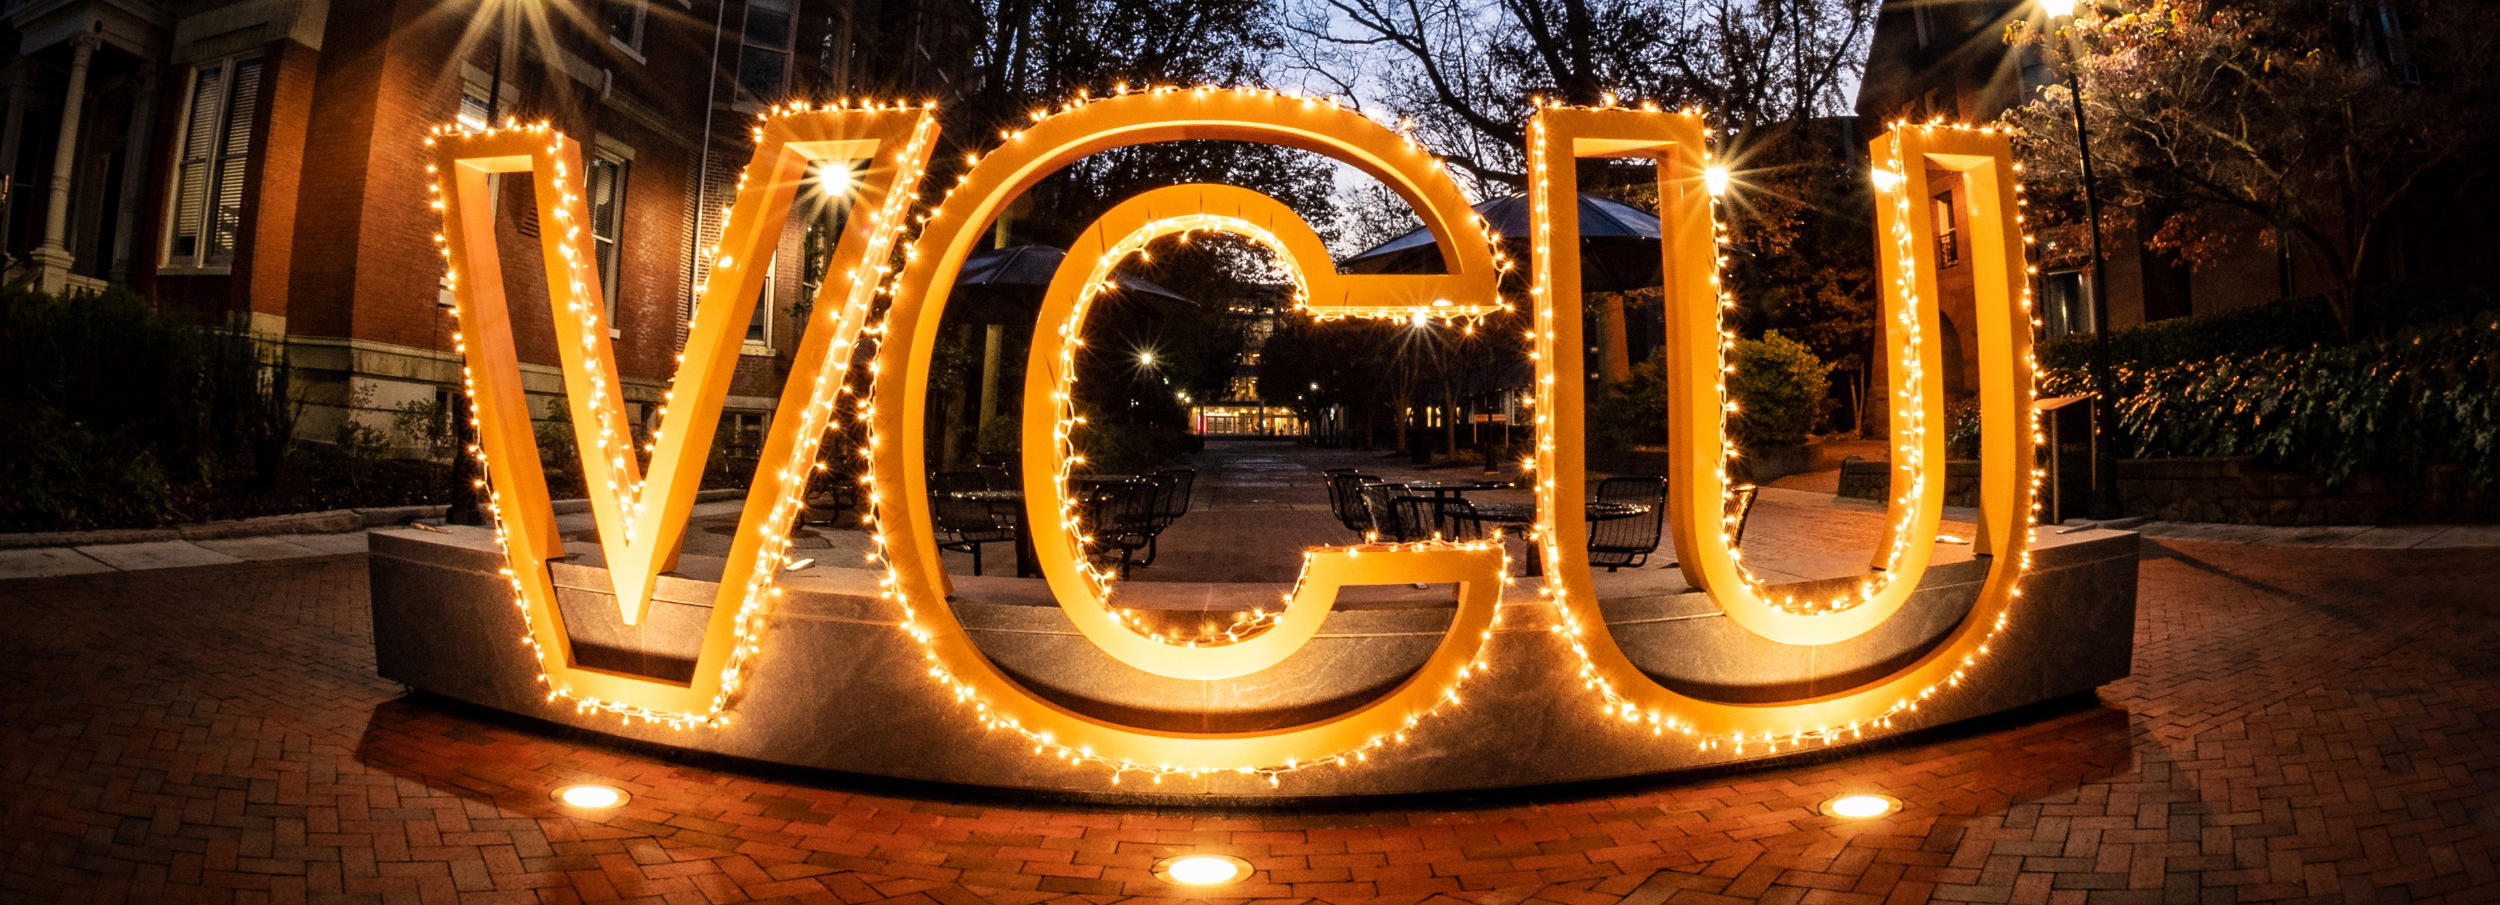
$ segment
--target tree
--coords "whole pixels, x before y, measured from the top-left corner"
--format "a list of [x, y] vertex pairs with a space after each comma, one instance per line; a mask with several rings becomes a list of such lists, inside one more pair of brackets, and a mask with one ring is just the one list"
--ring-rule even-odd
[[[1402, 117], [1426, 144], [1444, 153], [1487, 195], [1522, 184], [1522, 126], [1539, 97], [1579, 104], [1653, 102], [1667, 108], [1697, 107], [1710, 115], [1720, 135], [1715, 154], [1732, 168], [1738, 189], [1722, 209], [1738, 244], [1728, 282], [1740, 305], [1739, 325], [1750, 335], [1777, 326], [1804, 338], [1815, 351], [1862, 374], [1873, 332], [1871, 207], [1858, 157], [1840, 126], [1879, 4], [1873, 0], [1288, 0], [1288, 28], [1300, 38], [1284, 49], [1307, 80]], [[1578, 173], [1582, 190], [1656, 210], [1654, 170], [1637, 162], [1583, 161]], [[1404, 207], [1383, 191], [1354, 197], [1341, 237], [1347, 239], [1389, 219], [1371, 208]]]
[[[2195, 263], [2209, 262], [2255, 233], [2264, 241], [2289, 241], [2329, 282], [2328, 300], [2347, 336], [2355, 333], [2359, 290], [2379, 266], [2391, 217], [2431, 179], [2467, 179], [2487, 172], [2497, 111], [2489, 99], [2500, 83], [2490, 62], [2500, 47], [2482, 5], [2415, 0], [2261, 3], [2252, 0], [2150, 0], [2110, 14], [2087, 8], [2062, 36], [2018, 29], [2010, 38], [2040, 47], [2050, 63], [2080, 80], [2105, 218], [2142, 214], [2154, 224], [2146, 242]], [[2007, 115], [2021, 133], [2027, 181], [2046, 197], [2078, 191], [2078, 155], [2071, 93], [2060, 83]]]
[[1758, 127], [1844, 113], [1878, 4], [1872, 0], [1291, 0], [1286, 25], [1299, 39], [1285, 47], [1294, 70], [1306, 81], [1412, 122], [1419, 138], [1446, 155], [1484, 188], [1522, 184], [1522, 128], [1538, 97], [1583, 105], [1647, 101], [1671, 108], [1695, 105], [1711, 113], [1739, 144]]
[[[975, 85], [947, 109], [952, 146], [936, 157], [940, 169], [960, 165], [966, 151], [985, 152], [1003, 133], [1027, 127], [1035, 117], [1081, 96], [1098, 97], [1160, 84], [1260, 85], [1282, 40], [1267, 0], [1199, 0], [1185, 4], [1142, 0], [982, 0], [976, 6], [989, 29], [974, 46]], [[1218, 182], [1257, 187], [1316, 222], [1325, 217], [1329, 170], [1313, 156], [1271, 145], [1199, 141], [1116, 149], [1080, 160], [1034, 186], [1009, 228], [1014, 241], [1064, 245], [1103, 211], [1141, 190], [1187, 182]], [[932, 187], [953, 184], [948, 172], [932, 172]]]

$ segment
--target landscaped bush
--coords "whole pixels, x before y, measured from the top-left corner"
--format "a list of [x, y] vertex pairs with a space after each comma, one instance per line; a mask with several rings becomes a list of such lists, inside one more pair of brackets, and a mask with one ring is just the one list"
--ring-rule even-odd
[[1171, 426], [1089, 416], [1074, 432], [1072, 444], [1086, 460], [1074, 466], [1074, 472], [1082, 474], [1143, 474], [1151, 471], [1182, 452], [1185, 445], [1181, 432]]
[[1823, 414], [1828, 401], [1828, 367], [1805, 346], [1774, 331], [1767, 331], [1760, 340], [1738, 340], [1730, 360], [1735, 371], [1729, 376], [1728, 394], [1738, 408], [1730, 423], [1731, 433], [1741, 447], [1787, 446], [1803, 443]]
[[[2163, 320], [2110, 332], [2112, 363], [2118, 366], [2138, 369], [2337, 343], [2343, 338], [2332, 311], [2322, 297], [2309, 296], [2209, 316]], [[2094, 333], [2076, 333], [2041, 342], [2035, 351], [2042, 369], [2084, 368], [2090, 366], [2095, 345]]]
[[1660, 352], [1632, 367], [1626, 380], [1599, 384], [1595, 389], [1589, 404], [1590, 416], [1586, 421], [1587, 441], [1595, 449], [1618, 452], [1640, 447], [1662, 447], [1667, 439], [1664, 363]]
[[[2417, 478], [2432, 464], [2464, 466], [2474, 484], [2487, 491], [2500, 483], [2500, 316], [2487, 316], [2478, 322], [2349, 345], [2226, 356], [2168, 367], [2123, 367], [2115, 370], [2122, 430], [2121, 455], [2135, 458], [2253, 455], [2275, 468], [2318, 472], [2338, 481], [2364, 470]], [[2082, 392], [2090, 386], [2087, 369], [2067, 366], [2044, 373], [2043, 396]]]
[[278, 482], [296, 412], [276, 347], [239, 329], [212, 329], [167, 316], [125, 291], [55, 297], [24, 291], [0, 295], [0, 379], [10, 390], [0, 394], [0, 423], [10, 424], [15, 436], [0, 445], [0, 531], [157, 524], [210, 486], [265, 489]]
[[[1788, 339], [1775, 330], [1766, 332], [1761, 340], [1739, 340], [1729, 358], [1735, 372], [1728, 379], [1728, 395], [1738, 408], [1729, 419], [1729, 433], [1742, 448], [1802, 444], [1828, 408], [1828, 367], [1801, 343]], [[1663, 446], [1667, 439], [1665, 366], [1660, 353], [1632, 367], [1626, 380], [1600, 384], [1592, 394], [1587, 425], [1588, 442], [1596, 449], [1611, 451]]]
[[[2214, 315], [2163, 320], [2110, 332], [2112, 361], [2115, 366], [2143, 369], [2279, 350], [2342, 345], [2346, 338], [2323, 297], [2307, 296]], [[2356, 309], [2355, 338], [2381, 338], [2470, 323], [2495, 311], [2493, 292], [2483, 287], [2422, 284], [2371, 287]], [[2092, 333], [2076, 333], [2045, 341], [2035, 349], [2041, 366], [2047, 369], [2085, 368], [2091, 364], [2095, 341]]]

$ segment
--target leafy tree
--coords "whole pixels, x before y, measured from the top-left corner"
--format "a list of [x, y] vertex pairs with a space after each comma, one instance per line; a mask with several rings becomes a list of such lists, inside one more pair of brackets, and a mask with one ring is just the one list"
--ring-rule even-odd
[[1307, 82], [1410, 121], [1420, 139], [1445, 154], [1483, 187], [1521, 184], [1522, 129], [1537, 97], [1590, 106], [1616, 99], [1703, 108], [1740, 139], [1761, 126], [1844, 113], [1878, 4], [1872, 0], [1292, 0], [1287, 7], [1289, 65]]
[[[976, 4], [988, 30], [974, 46], [973, 85], [948, 108], [949, 148], [936, 159], [942, 168], [960, 166], [966, 152], [986, 152], [1004, 133], [1028, 127], [1034, 117], [1078, 99], [1167, 84], [1259, 85], [1281, 41], [1268, 0], [1202, 0], [1185, 4], [1142, 0], [983, 0]], [[1147, 189], [1186, 182], [1218, 182], [1257, 187], [1315, 221], [1323, 219], [1330, 184], [1327, 167], [1312, 155], [1268, 145], [1193, 140], [1113, 150], [1083, 159], [1036, 184], [1008, 226], [1012, 241], [1064, 245], [1096, 217], [1125, 198]], [[932, 186], [950, 185], [952, 179], [932, 178]]]
[[[2252, 0], [2145, 0], [2109, 12], [2086, 7], [2063, 34], [2019, 27], [2009, 37], [2041, 48], [2050, 63], [2080, 80], [2107, 230], [2143, 213], [2155, 224], [2146, 242], [2196, 263], [2212, 260], [2252, 235], [2263, 241], [2288, 241], [2330, 281], [2329, 301], [2347, 337], [2355, 332], [2357, 293], [2384, 258], [2389, 219], [2433, 180], [2462, 185], [2488, 173], [2500, 108], [2489, 101], [2500, 80], [2490, 61], [2500, 54], [2500, 33], [2489, 26], [2487, 5], [2418, 0], [2259, 2]], [[2078, 157], [2071, 93], [2058, 83], [2007, 115], [2021, 133], [2028, 182], [2045, 196], [2078, 191]]]
[[[1288, 0], [1289, 57], [1306, 79], [1409, 121], [1420, 139], [1443, 153], [1487, 195], [1522, 183], [1522, 126], [1539, 97], [1579, 104], [1648, 101], [1668, 107], [1696, 106], [1711, 115], [1721, 135], [1716, 154], [1734, 170], [1737, 186], [1723, 209], [1736, 244], [1729, 278], [1746, 334], [1781, 328], [1862, 376], [1873, 336], [1871, 207], [1858, 154], [1841, 122], [1879, 3], [1862, 0]], [[1582, 161], [1579, 176], [1584, 190], [1655, 211], [1654, 169], [1636, 163]], [[1376, 191], [1351, 196], [1338, 239], [1351, 250], [1378, 240], [1383, 226], [1413, 228], [1396, 198]]]

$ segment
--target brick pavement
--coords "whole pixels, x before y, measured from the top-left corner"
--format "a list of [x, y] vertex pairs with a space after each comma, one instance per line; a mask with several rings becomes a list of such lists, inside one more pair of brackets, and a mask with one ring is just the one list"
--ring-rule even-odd
[[[31, 902], [1097, 902], [1179, 896], [1146, 872], [1156, 858], [1199, 848], [1245, 857], [1258, 873], [1220, 893], [1234, 901], [1545, 902], [2487, 902], [2499, 897], [2500, 655], [2489, 649], [2500, 563], [2490, 550], [2330, 550], [2171, 541], [2148, 543], [2135, 677], [2104, 688], [2100, 701], [1887, 747], [1718, 777], [1372, 809], [1226, 813], [975, 801], [978, 792], [897, 791], [866, 780], [789, 781], [668, 761], [584, 738], [551, 736], [414, 699], [372, 676], [362, 561], [355, 556], [0, 582], [0, 790], [0, 902]], [[591, 777], [629, 789], [633, 802], [609, 816], [571, 816], [548, 798], [553, 787]], [[1817, 815], [1814, 803], [1842, 789], [1882, 790], [1907, 802], [1903, 814], [1857, 823]]]

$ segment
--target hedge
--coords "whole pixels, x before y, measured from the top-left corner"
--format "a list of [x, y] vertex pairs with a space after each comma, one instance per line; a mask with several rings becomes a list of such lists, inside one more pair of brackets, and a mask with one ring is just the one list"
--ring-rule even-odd
[[[2500, 483], [2500, 314], [2488, 313], [2472, 322], [2348, 345], [2276, 350], [2161, 366], [2120, 366], [2113, 369], [2122, 428], [2120, 455], [2137, 458], [2252, 455], [2278, 469], [2319, 472], [2335, 482], [2367, 470], [2417, 479], [2432, 464], [2464, 466], [2474, 484], [2487, 490]], [[2089, 370], [2071, 365], [2044, 369], [2042, 396], [2088, 391]]]

